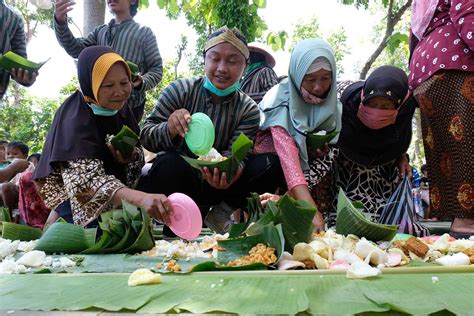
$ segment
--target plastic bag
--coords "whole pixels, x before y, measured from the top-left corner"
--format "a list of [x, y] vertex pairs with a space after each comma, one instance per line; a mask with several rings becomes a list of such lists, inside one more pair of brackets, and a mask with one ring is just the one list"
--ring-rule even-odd
[[429, 235], [429, 230], [418, 221], [415, 212], [415, 207], [413, 201], [413, 196], [410, 181], [407, 176], [405, 177], [391, 196], [387, 202], [382, 212], [378, 222], [384, 224], [399, 225], [399, 232], [409, 234], [414, 236], [421, 237]]

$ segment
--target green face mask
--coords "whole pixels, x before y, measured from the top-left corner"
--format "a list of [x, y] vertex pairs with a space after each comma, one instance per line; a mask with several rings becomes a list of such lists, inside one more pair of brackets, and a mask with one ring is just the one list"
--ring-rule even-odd
[[88, 104], [89, 106], [92, 110], [95, 115], [102, 116], [111, 116], [115, 115], [118, 111], [119, 110], [112, 110], [101, 107], [95, 104]]
[[216, 95], [220, 97], [228, 96], [236, 91], [240, 88], [240, 82], [238, 81], [229, 87], [223, 90], [220, 89], [214, 86], [210, 80], [206, 77], [205, 76], [204, 86], [207, 90]]

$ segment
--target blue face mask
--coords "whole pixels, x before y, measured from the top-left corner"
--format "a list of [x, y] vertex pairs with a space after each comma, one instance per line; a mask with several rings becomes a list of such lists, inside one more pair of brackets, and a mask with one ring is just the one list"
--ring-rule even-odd
[[214, 86], [210, 80], [206, 77], [205, 76], [204, 86], [207, 90], [216, 95], [220, 97], [228, 96], [236, 91], [240, 88], [240, 82], [238, 81], [229, 87], [223, 90], [220, 89]]
[[92, 103], [87, 104], [89, 105], [95, 115], [102, 116], [112, 116], [116, 114], [117, 114], [118, 110], [112, 110], [104, 108]]

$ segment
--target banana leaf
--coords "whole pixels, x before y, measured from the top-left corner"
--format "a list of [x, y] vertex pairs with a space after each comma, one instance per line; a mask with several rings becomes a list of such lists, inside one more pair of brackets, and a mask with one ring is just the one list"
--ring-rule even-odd
[[255, 223], [262, 215], [265, 211], [260, 202], [259, 194], [253, 192], [247, 199], [247, 212], [248, 216], [246, 221], [243, 223], [237, 223], [232, 225], [229, 231], [229, 238], [235, 238], [242, 235], [246, 230], [251, 223]]
[[359, 237], [364, 237], [373, 241], [383, 241], [381, 240], [389, 241], [393, 239], [397, 233], [398, 229], [398, 225], [386, 225], [373, 223], [362, 214], [360, 210], [361, 203], [352, 203], [345, 194], [341, 188], [338, 197], [336, 224], [336, 232], [343, 235], [353, 234]]
[[0, 207], [0, 222], [12, 222], [9, 209], [4, 207]]
[[333, 138], [337, 136], [339, 132], [334, 132], [324, 135], [316, 135], [316, 133], [309, 133], [306, 137], [306, 141], [307, 147], [313, 149], [317, 149], [323, 147], [325, 144], [330, 142]]
[[[391, 311], [391, 315], [407, 314], [426, 315], [439, 312], [471, 316], [473, 308], [472, 295], [473, 273], [445, 273], [437, 274], [440, 282], [432, 283], [432, 273], [385, 275], [371, 280], [349, 280], [343, 275], [324, 275], [305, 273], [288, 273], [277, 271], [251, 271], [249, 272], [232, 272], [194, 273], [185, 275], [169, 274], [163, 275], [162, 284], [133, 287], [127, 285], [129, 274], [44, 274], [0, 275], [0, 301], [3, 310], [64, 311], [82, 311], [94, 308], [95, 311], [151, 313], [170, 313], [187, 312], [191, 313], [282, 314], [352, 315], [364, 312], [387, 312]], [[60, 293], [60, 299], [54, 294]]]
[[200, 169], [204, 167], [208, 167], [212, 173], [214, 168], [218, 169], [220, 173], [225, 172], [227, 177], [227, 181], [231, 182], [240, 164], [254, 144], [252, 142], [248, 137], [241, 133], [234, 143], [232, 145], [232, 155], [225, 160], [218, 162], [213, 162], [200, 160], [191, 158], [183, 155], [182, 158], [192, 166], [193, 168]]
[[139, 72], [138, 65], [130, 61], [126, 61], [130, 69], [131, 73], [131, 80], [134, 82], [139, 74]]
[[118, 134], [112, 137], [110, 141], [114, 148], [120, 152], [125, 159], [131, 157], [134, 148], [138, 142], [138, 135], [128, 127], [129, 126], [124, 125]]
[[9, 72], [13, 69], [17, 70], [21, 68], [29, 71], [29, 76], [31, 79], [33, 72], [37, 72], [49, 59], [43, 62], [39, 63], [32, 62], [21, 56], [11, 51], [8, 52], [0, 57], [0, 67]]
[[225, 265], [229, 262], [249, 254], [250, 250], [259, 243], [262, 243], [275, 249], [277, 260], [278, 261], [284, 250], [285, 241], [284, 239], [281, 225], [274, 225], [270, 223], [262, 229], [261, 234], [252, 236], [242, 237], [224, 240], [217, 243], [226, 250], [219, 251], [218, 254], [217, 261], [203, 263], [193, 267], [192, 272], [205, 271], [228, 271], [251, 270], [261, 270], [267, 267], [263, 264], [253, 264], [237, 267], [230, 267]]
[[97, 229], [84, 229], [83, 227], [67, 223], [57, 222], [51, 225], [40, 239], [35, 249], [44, 251], [48, 253], [65, 253], [69, 254], [80, 253], [84, 254], [105, 253], [135, 253], [151, 249], [155, 245], [150, 217], [142, 210], [138, 210], [135, 206], [123, 201], [123, 210], [114, 210], [107, 212], [101, 214], [99, 224], [101, 231], [101, 235], [97, 239]]
[[41, 238], [42, 232], [40, 229], [20, 224], [17, 224], [9, 222], [0, 222], [0, 227], [1, 237], [5, 239], [25, 241], [35, 240]]
[[297, 243], [303, 242], [308, 243], [311, 239], [312, 234], [314, 230], [314, 225], [312, 221], [317, 212], [316, 208], [311, 205], [307, 202], [303, 200], [295, 200], [286, 194], [278, 201], [278, 205], [280, 212], [277, 221], [282, 223], [286, 244], [286, 249], [292, 252], [294, 247]]

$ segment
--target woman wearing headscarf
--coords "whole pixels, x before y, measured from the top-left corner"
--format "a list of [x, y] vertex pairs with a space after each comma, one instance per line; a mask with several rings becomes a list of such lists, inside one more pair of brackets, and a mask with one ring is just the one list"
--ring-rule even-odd
[[[148, 192], [157, 192], [167, 194], [174, 192], [182, 192], [190, 196], [199, 204], [204, 215], [210, 206], [224, 201], [234, 208], [245, 206], [249, 192], [264, 192], [271, 189], [275, 190], [278, 185], [273, 172], [281, 171], [277, 160], [273, 161], [264, 155], [248, 157], [244, 164], [238, 169], [231, 183], [227, 181], [225, 173], [219, 173], [218, 169], [210, 170], [206, 167], [200, 172], [189, 165], [181, 156], [195, 157], [184, 140], [192, 114], [199, 112], [207, 114], [213, 123], [215, 130], [214, 148], [224, 156], [230, 157], [232, 145], [242, 132], [253, 141], [260, 121], [258, 108], [254, 101], [240, 90], [240, 80], [248, 64], [249, 52], [245, 38], [239, 30], [222, 27], [210, 35], [204, 48], [204, 64], [205, 76], [201, 77], [179, 79], [170, 84], [159, 97], [156, 107], [146, 120], [140, 136], [143, 145], [149, 151], [159, 153], [147, 175], [142, 177], [139, 187]], [[163, 177], [168, 181], [160, 181]]]
[[411, 24], [412, 38], [409, 83], [420, 106], [425, 153], [430, 179], [430, 211], [433, 216], [453, 219], [451, 230], [452, 234], [458, 237], [474, 235], [474, 162], [473, 158], [474, 138], [473, 112], [474, 96], [474, 0], [414, 0], [412, 8], [412, 20]]
[[41, 184], [41, 192], [47, 206], [53, 209], [66, 200], [70, 200], [74, 223], [84, 226], [95, 225], [98, 216], [124, 200], [146, 210], [150, 216], [165, 222], [169, 222], [168, 213], [171, 209], [165, 196], [140, 192], [129, 188], [138, 179], [143, 162], [143, 153], [139, 147], [135, 147], [131, 158], [126, 160], [110, 144], [106, 144], [107, 135], [116, 135], [125, 125], [139, 134], [139, 128], [131, 109], [125, 105], [131, 91], [131, 73], [125, 61], [110, 48], [102, 46], [92, 46], [83, 50], [78, 57], [78, 75], [81, 91], [77, 91], [66, 100], [57, 111], [45, 142], [41, 159], [33, 177]]
[[274, 58], [268, 49], [265, 45], [257, 42], [253, 42], [248, 44], [250, 55], [249, 59], [250, 63], [241, 82], [241, 90], [253, 99], [257, 104], [261, 101], [266, 93], [275, 85], [278, 83], [278, 77], [273, 69], [276, 63]]
[[[307, 39], [298, 43], [291, 54], [288, 77], [269, 91], [259, 105], [261, 116], [260, 130], [257, 139], [255, 148], [256, 152], [274, 152], [278, 155], [285, 177], [288, 190], [291, 196], [297, 199], [305, 200], [315, 206], [315, 202], [310, 193], [305, 175], [309, 175], [311, 158], [318, 158], [307, 151], [306, 138], [308, 133], [323, 131], [328, 133], [341, 130], [341, 104], [337, 101], [336, 88], [336, 66], [332, 48], [325, 41], [318, 39]], [[324, 229], [324, 221], [322, 215], [319, 211], [314, 222], [318, 230]], [[332, 143], [338, 141], [336, 136]]]
[[[411, 168], [407, 160], [406, 152], [411, 141], [412, 131], [412, 118], [416, 105], [408, 90], [408, 78], [403, 70], [392, 66], [381, 66], [373, 71], [365, 81], [353, 83], [345, 89], [340, 100], [343, 104], [342, 123], [342, 130], [338, 141], [339, 153], [336, 163], [336, 183], [346, 194], [349, 199], [362, 202], [364, 206], [363, 212], [374, 221], [378, 219], [385, 204], [396, 188], [399, 181], [399, 176], [411, 176]], [[328, 221], [329, 226], [334, 226], [336, 213], [336, 200]]]

